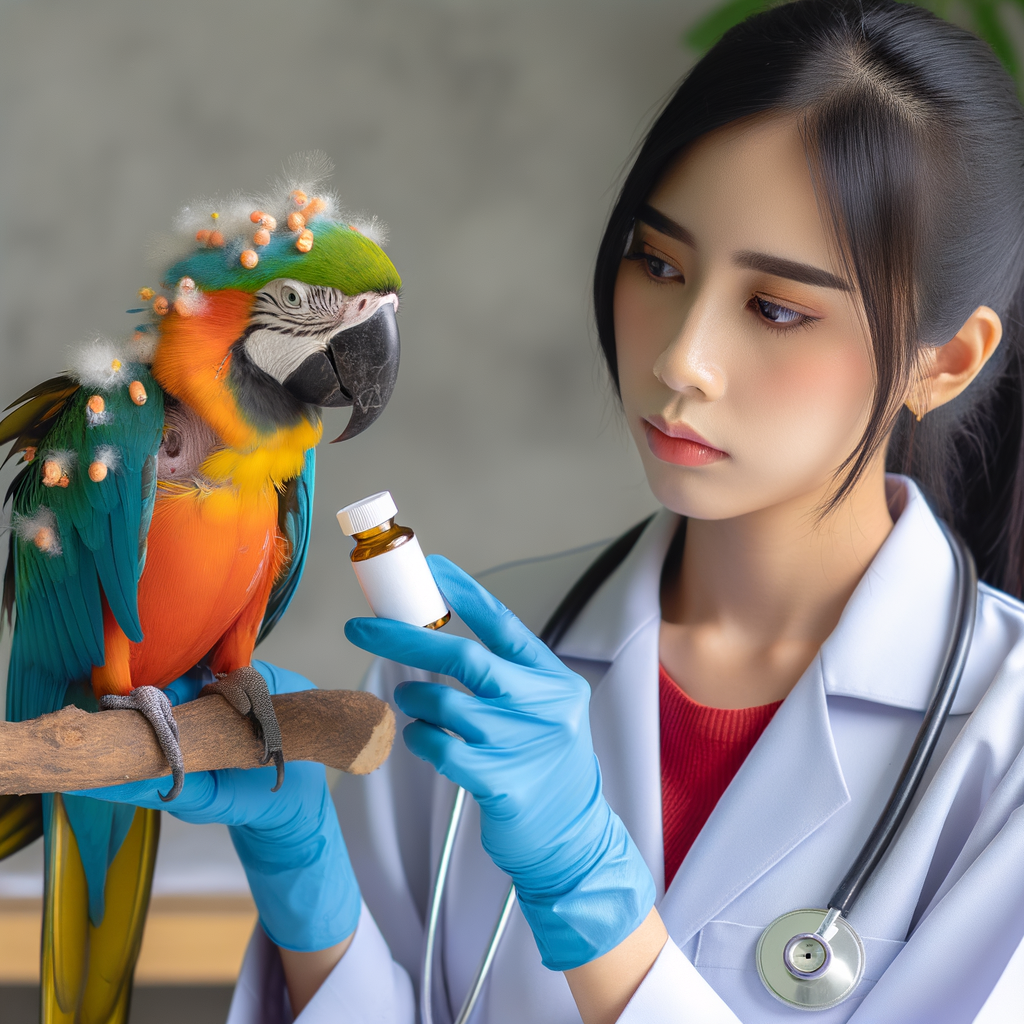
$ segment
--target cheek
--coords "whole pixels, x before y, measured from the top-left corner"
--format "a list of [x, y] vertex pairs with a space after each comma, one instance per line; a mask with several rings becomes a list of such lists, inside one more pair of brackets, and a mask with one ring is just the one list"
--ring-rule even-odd
[[[747, 373], [741, 370], [732, 377], [733, 395], [749, 417], [748, 425], [758, 427], [747, 436], [753, 443], [750, 450], [752, 457], [782, 456], [809, 469], [829, 470], [841, 464], [856, 444], [866, 424], [873, 387], [872, 369], [866, 348], [855, 344], [822, 344], [822, 337], [796, 341], [784, 358], [750, 360]], [[765, 463], [779, 466], [774, 458]]]

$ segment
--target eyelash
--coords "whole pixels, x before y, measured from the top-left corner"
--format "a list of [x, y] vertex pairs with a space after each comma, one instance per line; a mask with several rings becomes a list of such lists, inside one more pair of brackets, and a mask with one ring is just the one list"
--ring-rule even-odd
[[632, 261], [643, 261], [645, 265], [645, 271], [650, 279], [659, 283], [666, 283], [672, 281], [685, 281], [680, 271], [678, 278], [663, 277], [654, 272], [654, 264], [659, 264], [663, 267], [673, 267], [668, 261], [651, 253], [640, 252], [626, 254], [625, 259]]
[[[769, 329], [778, 333], [784, 334], [810, 326], [817, 322], [819, 318], [800, 313], [779, 303], [755, 295], [748, 305], [761, 322]], [[665, 277], [655, 272], [654, 267], [657, 263], [661, 268], [673, 266], [666, 260], [653, 254], [644, 252], [634, 252], [626, 255], [625, 259], [632, 261], [643, 261], [645, 265], [645, 272], [650, 279], [660, 285], [674, 281], [684, 282], [681, 272], [679, 278]], [[793, 314], [797, 319], [791, 322], [781, 323], [771, 320], [767, 314], [767, 310]]]
[[[778, 303], [773, 302], [760, 296], [755, 295], [748, 305], [759, 319], [771, 330], [781, 334], [791, 333], [796, 330], [812, 326], [819, 318], [804, 314]], [[797, 319], [790, 322], [781, 324], [772, 320], [766, 315], [765, 307], [784, 313], [793, 314]]]

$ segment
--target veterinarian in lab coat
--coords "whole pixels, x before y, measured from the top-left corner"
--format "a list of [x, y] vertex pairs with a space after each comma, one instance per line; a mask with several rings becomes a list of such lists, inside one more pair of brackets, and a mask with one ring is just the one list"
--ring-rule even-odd
[[[822, 905], [866, 837], [888, 796], [929, 699], [951, 624], [954, 567], [947, 543], [914, 483], [890, 477], [895, 526], [845, 608], [839, 624], [779, 710], [713, 812], [667, 891], [664, 885], [659, 765], [658, 660], [660, 569], [679, 517], [663, 512], [651, 522], [627, 559], [588, 605], [557, 651], [592, 683], [591, 728], [608, 801], [625, 823], [656, 880], [659, 912], [670, 936], [619, 1021], [759, 1022], [808, 1019], [770, 996], [755, 973], [754, 946], [766, 924], [789, 909]], [[809, 1018], [816, 1021], [927, 1022], [973, 1020], [1024, 934], [1024, 818], [1024, 608], [982, 584], [972, 653], [948, 724], [917, 804], [851, 917], [867, 953], [864, 979], [849, 1001]], [[415, 1021], [413, 981], [420, 969], [428, 892], [455, 787], [398, 744], [385, 767], [365, 779], [343, 779], [335, 794], [366, 905], [353, 944], [299, 1018], [303, 1022]], [[454, 852], [438, 959], [446, 968], [434, 1019], [450, 1022], [444, 990], [456, 1012], [466, 994], [509, 883], [480, 846], [478, 817], [471, 803]], [[576, 1006], [562, 975], [545, 969], [525, 919], [515, 910], [475, 1017], [490, 1024], [577, 1020]], [[513, 607], [529, 608], [536, 629], [597, 552], [589, 549], [502, 569], [481, 579]], [[257, 929], [237, 990], [231, 1020], [267, 1024], [288, 1020], [278, 951]], [[368, 681], [369, 690], [387, 698], [401, 680], [426, 675], [380, 661]]]

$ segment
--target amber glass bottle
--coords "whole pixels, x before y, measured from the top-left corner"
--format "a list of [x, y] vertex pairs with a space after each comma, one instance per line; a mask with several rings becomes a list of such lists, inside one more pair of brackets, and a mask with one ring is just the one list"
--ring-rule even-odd
[[336, 514], [343, 531], [356, 541], [350, 557], [362, 590], [375, 615], [435, 629], [449, 622], [450, 614], [434, 581], [414, 532], [394, 522], [397, 509], [390, 492], [384, 491], [345, 507]]

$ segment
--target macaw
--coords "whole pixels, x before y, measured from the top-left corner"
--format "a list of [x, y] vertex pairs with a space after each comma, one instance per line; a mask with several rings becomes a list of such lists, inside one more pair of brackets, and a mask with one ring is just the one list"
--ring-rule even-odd
[[[6, 707], [8, 720], [26, 720], [73, 703], [83, 708], [136, 708], [150, 720], [172, 768], [171, 801], [182, 786], [183, 767], [170, 703], [161, 689], [188, 672], [203, 673], [264, 737], [267, 759], [283, 771], [280, 735], [264, 679], [250, 666], [254, 647], [284, 614], [298, 586], [307, 552], [314, 481], [314, 448], [322, 434], [320, 407], [352, 406], [351, 419], [338, 441], [356, 435], [378, 418], [394, 387], [399, 351], [396, 317], [400, 277], [368, 226], [356, 227], [337, 217], [332, 197], [312, 194], [316, 184], [292, 180], [268, 198], [189, 208], [180, 220], [181, 252], [165, 271], [161, 290], [142, 289], [144, 319], [129, 342], [96, 342], [82, 351], [71, 370], [28, 391], [0, 424], [0, 444], [9, 441], [25, 463], [7, 495], [14, 504], [3, 608], [14, 621]], [[45, 864], [41, 1011], [44, 1024], [122, 1024], [126, 1020], [155, 859], [159, 813], [77, 796], [46, 795], [32, 799], [0, 798], [0, 856], [45, 832]]]

